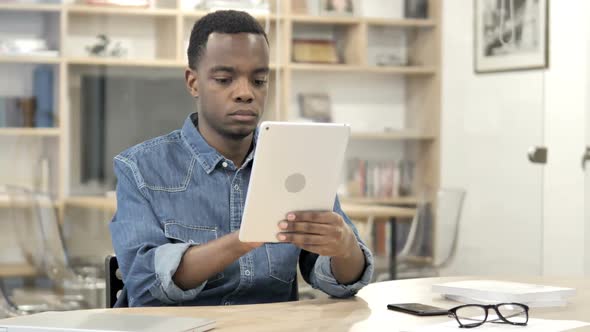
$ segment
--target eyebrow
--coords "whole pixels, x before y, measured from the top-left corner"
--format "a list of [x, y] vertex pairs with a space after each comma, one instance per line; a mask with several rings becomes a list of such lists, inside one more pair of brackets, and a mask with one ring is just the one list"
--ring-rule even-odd
[[[221, 66], [216, 66], [210, 69], [210, 73], [225, 72], [233, 74], [236, 73], [236, 69], [232, 67], [228, 66], [224, 66], [220, 65]], [[253, 71], [254, 74], [265, 74], [270, 72], [270, 71], [269, 67], [260, 67], [262, 68], [258, 68]]]

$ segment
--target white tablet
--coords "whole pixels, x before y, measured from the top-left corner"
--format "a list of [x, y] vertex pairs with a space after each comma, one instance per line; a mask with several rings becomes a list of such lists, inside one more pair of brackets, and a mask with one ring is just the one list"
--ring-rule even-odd
[[281, 220], [285, 220], [287, 212], [309, 210], [332, 211], [350, 133], [350, 126], [345, 124], [316, 123], [264, 122], [259, 127], [256, 149], [239, 235], [239, 239], [244, 242], [278, 242], [276, 236], [279, 231], [278, 224]]

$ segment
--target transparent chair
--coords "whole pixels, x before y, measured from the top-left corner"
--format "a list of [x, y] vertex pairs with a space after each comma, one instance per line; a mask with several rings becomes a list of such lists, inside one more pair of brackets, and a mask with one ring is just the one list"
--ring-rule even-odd
[[463, 206], [467, 191], [457, 188], [442, 188], [436, 192], [434, 201], [429, 200], [427, 194], [418, 205], [416, 215], [412, 221], [406, 241], [403, 248], [397, 255], [397, 279], [421, 277], [432, 277], [440, 275], [440, 270], [449, 265], [454, 258], [459, 240], [459, 228]]
[[46, 194], [32, 192], [26, 189], [12, 186], [4, 186], [4, 191], [9, 198], [12, 213], [11, 217], [17, 232], [17, 239], [24, 256], [28, 263], [32, 265], [42, 274], [52, 281], [54, 289], [45, 290], [20, 288], [13, 291], [12, 300], [16, 303], [25, 303], [35, 305], [47, 305], [49, 310], [70, 310], [94, 307], [104, 307], [105, 280], [94, 276], [89, 277], [81, 275], [70, 268], [64, 246], [56, 213], [56, 206], [50, 197]]

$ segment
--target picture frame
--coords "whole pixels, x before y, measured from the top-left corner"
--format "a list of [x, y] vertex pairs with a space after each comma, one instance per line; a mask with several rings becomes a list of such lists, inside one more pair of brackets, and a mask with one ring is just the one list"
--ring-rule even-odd
[[474, 0], [474, 69], [476, 73], [482, 73], [521, 70], [540, 69], [548, 67], [548, 0]]
[[313, 121], [314, 122], [332, 122], [331, 109], [331, 100], [329, 95], [325, 93], [301, 93], [298, 95], [298, 99], [300, 110], [300, 114], [301, 118]]
[[320, 14], [324, 16], [351, 16], [355, 15], [355, 11], [356, 7], [355, 4], [355, 0], [321, 0], [320, 5]]
[[292, 53], [293, 62], [302, 63], [331, 64], [336, 64], [340, 62], [335, 42], [331, 40], [297, 39], [293, 40]]

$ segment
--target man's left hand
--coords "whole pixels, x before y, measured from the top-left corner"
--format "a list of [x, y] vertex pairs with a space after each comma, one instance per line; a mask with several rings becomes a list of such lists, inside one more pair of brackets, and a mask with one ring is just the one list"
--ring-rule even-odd
[[277, 235], [277, 239], [281, 242], [291, 243], [304, 250], [324, 256], [339, 257], [348, 257], [353, 251], [354, 247], [359, 245], [353, 232], [340, 215], [333, 212], [301, 211], [288, 213], [286, 219], [280, 222], [278, 226], [280, 231]]

